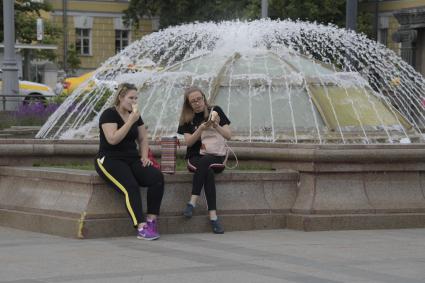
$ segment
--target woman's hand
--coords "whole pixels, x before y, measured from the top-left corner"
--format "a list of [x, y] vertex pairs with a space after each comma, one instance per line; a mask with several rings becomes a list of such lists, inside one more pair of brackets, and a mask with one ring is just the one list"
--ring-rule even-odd
[[142, 157], [141, 160], [143, 167], [151, 166], [152, 165], [152, 161], [148, 158], [146, 157]]
[[211, 121], [207, 121], [207, 122], [202, 123], [198, 128], [201, 132], [205, 130], [211, 126], [212, 124], [212, 122]]
[[132, 107], [133, 109], [129, 116], [129, 122], [130, 120], [131, 124], [134, 124], [140, 117], [140, 112], [138, 108], [138, 105], [137, 104], [133, 104]]
[[219, 126], [220, 122], [220, 117], [217, 115], [214, 120], [213, 125], [212, 123], [213, 128], [217, 128]]
[[191, 146], [199, 140], [201, 139], [201, 135], [203, 131], [209, 128], [212, 124], [212, 122], [210, 121], [200, 124], [193, 134], [185, 133], [184, 135], [184, 139], [187, 146]]

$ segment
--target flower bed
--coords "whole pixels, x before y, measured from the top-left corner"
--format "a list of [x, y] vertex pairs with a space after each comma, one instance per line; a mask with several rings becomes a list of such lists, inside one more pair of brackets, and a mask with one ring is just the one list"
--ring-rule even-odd
[[53, 103], [33, 102], [35, 103], [24, 104], [20, 105], [17, 110], [13, 111], [8, 111], [0, 112], [0, 129], [4, 129], [13, 126], [41, 126], [54, 111], [59, 107], [59, 103]]

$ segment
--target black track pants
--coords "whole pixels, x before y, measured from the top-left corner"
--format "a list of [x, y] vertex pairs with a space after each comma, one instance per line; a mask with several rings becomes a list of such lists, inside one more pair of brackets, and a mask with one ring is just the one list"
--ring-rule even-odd
[[189, 159], [189, 166], [193, 166], [195, 170], [193, 178], [192, 195], [200, 195], [202, 188], [204, 187], [206, 199], [207, 199], [208, 210], [216, 210], [216, 195], [215, 178], [214, 173], [220, 173], [225, 169], [223, 168], [218, 169], [209, 167], [213, 164], [222, 164], [225, 157], [208, 155], [200, 156], [194, 156]]
[[161, 171], [151, 166], [143, 167], [139, 158], [124, 159], [120, 159], [104, 157], [95, 159], [95, 167], [97, 172], [108, 184], [121, 193], [124, 194], [126, 208], [132, 220], [134, 226], [135, 226], [144, 221], [141, 197], [139, 187], [141, 186], [148, 187], [147, 194], [147, 214], [159, 215], [160, 211], [160, 207], [164, 190], [164, 178]]

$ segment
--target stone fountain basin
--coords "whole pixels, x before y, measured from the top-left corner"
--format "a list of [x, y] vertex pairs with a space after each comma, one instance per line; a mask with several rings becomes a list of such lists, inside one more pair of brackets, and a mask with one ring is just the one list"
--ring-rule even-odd
[[[130, 219], [124, 207], [124, 198], [106, 185], [96, 172], [70, 169], [26, 167], [1, 167], [0, 176], [0, 224], [12, 227], [76, 238], [92, 238], [110, 236], [134, 235]], [[268, 229], [285, 228], [287, 215], [295, 198], [298, 173], [288, 170], [278, 172], [227, 172], [217, 176], [217, 197], [218, 209], [223, 218], [227, 231], [236, 230]], [[183, 218], [182, 211], [191, 193], [192, 173], [178, 172], [174, 175], [165, 175], [166, 188], [161, 209], [160, 233], [206, 232], [210, 229], [207, 217], [207, 209], [203, 198], [196, 209], [194, 218], [189, 221]], [[142, 188], [143, 205], [146, 209], [146, 188]]]
[[[276, 171], [227, 171], [217, 176], [218, 209], [227, 231], [238, 230], [287, 228], [307, 231], [326, 230], [398, 228], [425, 227], [425, 148], [424, 144], [390, 145], [324, 145], [302, 144], [262, 144], [232, 143], [233, 147], [241, 162], [272, 165]], [[77, 141], [1, 140], [0, 146], [0, 224], [23, 229], [79, 238], [91, 238], [134, 234], [130, 221], [125, 211], [121, 197], [108, 187], [93, 171], [32, 167], [27, 167], [34, 162], [46, 161], [55, 162], [84, 161], [93, 159], [98, 145], [93, 141]], [[180, 214], [190, 193], [191, 183], [191, 173], [179, 172], [174, 175], [166, 175], [166, 186], [161, 221], [161, 233], [209, 232], [205, 204], [201, 204], [193, 220], [187, 222]], [[154, 150], [158, 152], [157, 146], [153, 145]], [[183, 147], [178, 154], [185, 152]]]

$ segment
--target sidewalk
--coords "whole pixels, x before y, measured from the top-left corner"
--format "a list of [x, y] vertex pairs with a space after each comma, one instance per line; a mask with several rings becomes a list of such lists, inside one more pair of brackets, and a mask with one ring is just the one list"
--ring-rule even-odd
[[300, 282], [304, 283], [345, 282], [383, 282], [396, 283], [425, 282], [425, 229], [354, 231], [305, 232], [281, 230], [230, 232], [223, 235], [197, 234], [163, 235], [160, 240], [152, 242], [138, 240], [134, 237], [108, 238], [92, 240], [76, 240], [0, 227], [0, 283], [9, 282], [21, 283], [62, 282], [77, 282], [81, 283], [98, 282], [106, 283], [111, 282], [183, 282], [187, 283], [196, 282]]

